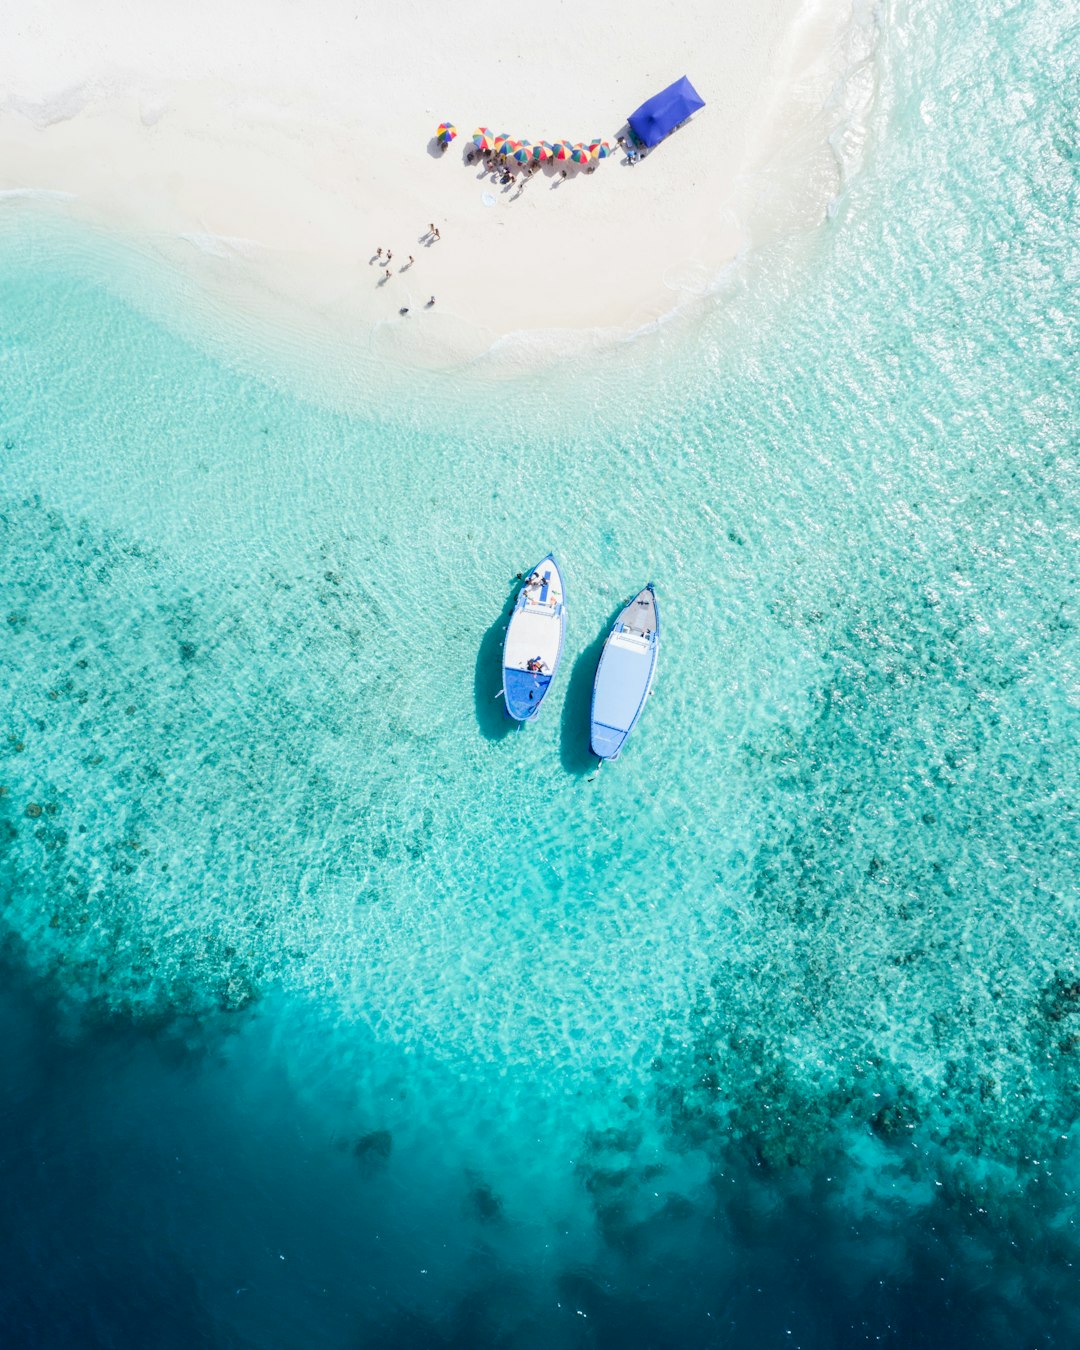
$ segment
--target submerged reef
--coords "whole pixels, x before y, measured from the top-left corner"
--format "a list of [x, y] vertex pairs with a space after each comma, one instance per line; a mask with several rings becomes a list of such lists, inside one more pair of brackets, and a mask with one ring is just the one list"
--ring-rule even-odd
[[[32, 498], [6, 502], [0, 521], [0, 586], [8, 636], [0, 651], [0, 881], [4, 890], [0, 918], [36, 969], [61, 973], [64, 997], [126, 1015], [154, 1019], [244, 1009], [267, 986], [303, 981], [305, 964], [325, 936], [347, 930], [373, 868], [408, 867], [423, 855], [433, 808], [400, 823], [379, 805], [394, 770], [395, 719], [379, 719], [380, 735], [390, 735], [385, 767], [344, 791], [340, 751], [370, 736], [357, 686], [385, 681], [385, 673], [356, 660], [358, 630], [342, 606], [370, 614], [378, 602], [346, 579], [351, 558], [312, 557], [310, 575], [282, 580], [270, 574], [198, 590], [151, 549], [63, 517]], [[336, 899], [333, 913], [319, 912], [304, 899], [313, 882]], [[281, 658], [303, 647], [302, 662]]]

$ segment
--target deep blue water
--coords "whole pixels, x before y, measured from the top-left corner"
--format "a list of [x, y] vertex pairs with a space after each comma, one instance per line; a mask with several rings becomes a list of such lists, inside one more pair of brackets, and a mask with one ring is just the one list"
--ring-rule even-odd
[[[620, 370], [646, 389], [614, 398], [610, 359], [560, 377], [559, 408], [537, 417], [552, 378], [519, 381], [492, 419], [489, 393], [456, 377], [346, 411], [167, 313], [168, 277], [142, 303], [118, 245], [10, 202], [0, 232], [0, 925], [1, 1321], [5, 1343], [32, 1346], [864, 1346], [1076, 1346], [1080, 970], [1077, 870], [1077, 223], [1076, 27], [1059, 6], [915, 2], [882, 10], [870, 145], [826, 226], [752, 257], [694, 331], [645, 338]], [[572, 602], [566, 664], [537, 727], [511, 735], [498, 710], [498, 649], [514, 575], [554, 546], [566, 566]], [[620, 763], [592, 781], [585, 722], [599, 639], [624, 598], [651, 577], [662, 599], [665, 641], [655, 697]]]

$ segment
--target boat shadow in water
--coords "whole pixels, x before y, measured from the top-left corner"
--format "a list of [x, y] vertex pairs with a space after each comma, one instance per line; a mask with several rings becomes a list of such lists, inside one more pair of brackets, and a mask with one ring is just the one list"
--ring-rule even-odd
[[519, 577], [510, 582], [510, 592], [498, 617], [484, 634], [477, 651], [474, 682], [474, 694], [476, 717], [480, 732], [486, 740], [496, 741], [502, 739], [519, 725], [506, 714], [504, 700], [501, 692], [502, 670], [502, 654], [505, 634], [521, 582]]
[[624, 606], [625, 600], [614, 608], [595, 639], [577, 658], [570, 674], [562, 714], [560, 756], [563, 769], [572, 776], [581, 777], [597, 769], [597, 757], [590, 748], [590, 727], [592, 694], [596, 671], [605, 642], [616, 619]]

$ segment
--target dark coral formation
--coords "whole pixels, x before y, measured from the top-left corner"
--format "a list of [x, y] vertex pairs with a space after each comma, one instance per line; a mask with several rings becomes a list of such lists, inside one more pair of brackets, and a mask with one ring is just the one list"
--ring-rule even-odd
[[352, 1151], [365, 1174], [372, 1175], [382, 1171], [388, 1164], [393, 1148], [393, 1139], [390, 1130], [380, 1129], [365, 1133], [355, 1141]]

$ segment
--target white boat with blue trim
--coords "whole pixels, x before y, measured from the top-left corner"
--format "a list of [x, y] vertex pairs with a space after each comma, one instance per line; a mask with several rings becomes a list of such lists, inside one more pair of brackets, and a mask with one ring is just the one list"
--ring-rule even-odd
[[654, 682], [659, 648], [659, 615], [653, 584], [649, 583], [638, 595], [631, 599], [619, 614], [605, 643], [595, 677], [592, 702], [590, 740], [592, 750], [602, 761], [616, 759], [640, 717]]
[[534, 720], [557, 672], [562, 654], [566, 622], [566, 596], [564, 583], [555, 555], [549, 554], [530, 573], [519, 591], [506, 633], [503, 656], [503, 692], [507, 714], [519, 722]]

